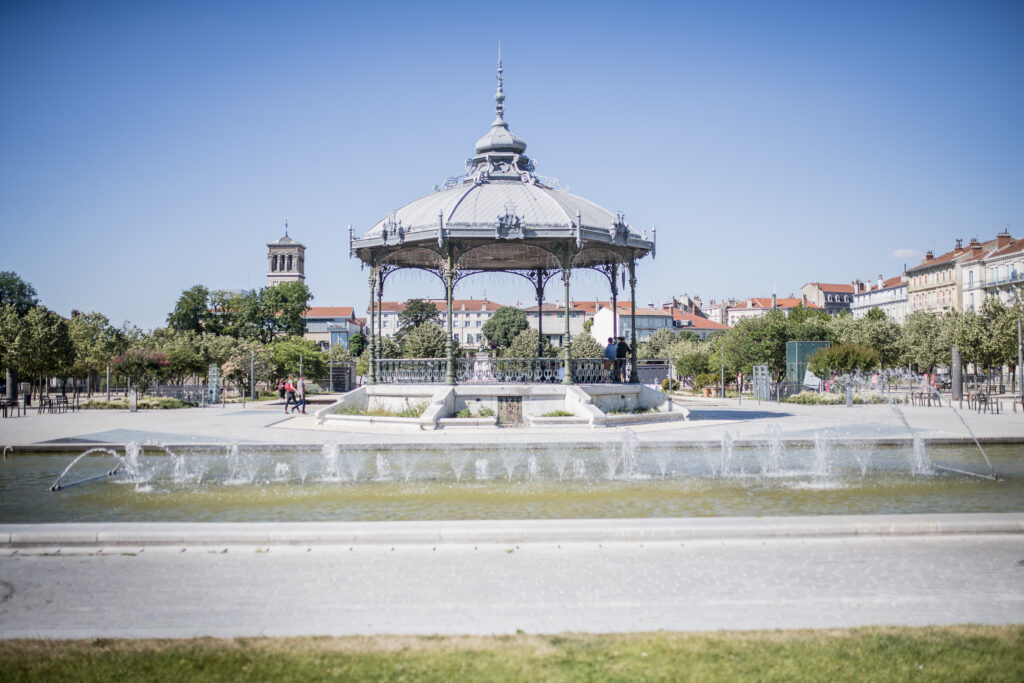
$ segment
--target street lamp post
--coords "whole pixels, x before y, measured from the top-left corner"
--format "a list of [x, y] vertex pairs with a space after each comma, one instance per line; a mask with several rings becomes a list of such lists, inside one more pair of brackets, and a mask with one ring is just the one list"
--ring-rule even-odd
[[1018, 319], [1018, 370], [1020, 378], [1019, 382], [1020, 396], [1022, 407], [1024, 407], [1024, 356], [1024, 351], [1022, 351], [1022, 321], [1020, 317]]

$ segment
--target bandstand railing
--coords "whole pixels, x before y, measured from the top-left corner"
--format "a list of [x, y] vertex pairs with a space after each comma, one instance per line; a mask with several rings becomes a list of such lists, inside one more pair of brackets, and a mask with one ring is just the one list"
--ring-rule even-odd
[[[564, 366], [562, 358], [510, 358], [464, 357], [456, 359], [455, 375], [457, 384], [524, 383], [560, 383], [563, 379]], [[379, 359], [375, 361], [376, 381], [382, 384], [443, 384], [446, 379], [446, 360], [442, 358], [430, 359]], [[618, 381], [614, 364], [603, 358], [570, 359], [573, 382], [579, 383], [613, 383]], [[638, 375], [643, 384], [657, 384], [668, 375], [669, 366], [667, 360], [644, 360], [638, 366]], [[627, 362], [624, 375], [629, 378], [631, 369]]]

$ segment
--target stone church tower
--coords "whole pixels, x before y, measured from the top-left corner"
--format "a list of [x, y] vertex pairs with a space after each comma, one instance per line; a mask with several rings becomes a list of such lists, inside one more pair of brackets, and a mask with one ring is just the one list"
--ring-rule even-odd
[[288, 236], [288, 225], [285, 221], [285, 234], [281, 239], [267, 244], [268, 250], [268, 262], [267, 287], [286, 282], [304, 282], [304, 258], [305, 246]]

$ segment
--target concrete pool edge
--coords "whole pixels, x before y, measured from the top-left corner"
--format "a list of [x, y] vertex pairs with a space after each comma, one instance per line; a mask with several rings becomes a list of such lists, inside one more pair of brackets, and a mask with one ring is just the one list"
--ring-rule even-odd
[[[328, 440], [322, 443], [286, 443], [239, 441], [205, 442], [181, 442], [139, 443], [144, 448], [149, 448], [147, 455], [167, 454], [164, 448], [176, 451], [223, 452], [229, 445], [236, 444], [243, 449], [273, 452], [308, 451], [336, 441]], [[59, 443], [6, 444], [5, 458], [20, 454], [68, 454], [73, 450], [94, 448], [124, 451], [125, 442], [63, 441]], [[384, 450], [431, 450], [457, 448], [481, 448], [478, 442], [442, 442], [434, 443], [381, 441], [343, 444], [345, 449], [355, 451]], [[641, 439], [638, 445], [645, 448], [673, 447], [692, 448], [719, 446], [722, 440], [713, 438], [696, 439]], [[834, 442], [844, 445], [905, 446], [913, 440], [908, 436], [861, 437], [844, 436]], [[514, 446], [527, 449], [549, 449], [554, 446], [569, 445], [579, 448], [598, 448], [608, 443], [606, 439], [592, 439], [567, 442], [555, 441], [515, 441]], [[966, 446], [975, 444], [975, 439], [968, 437], [930, 436], [925, 435], [921, 438], [927, 446]], [[979, 436], [976, 441], [984, 445], [1024, 445], [1024, 436]], [[814, 437], [781, 437], [781, 443], [786, 446], [807, 447], [816, 445]], [[768, 436], [758, 435], [753, 437], [741, 436], [735, 438], [734, 444], [741, 447], [768, 442]]]
[[0, 524], [0, 546], [10, 549], [44, 546], [83, 546], [106, 547], [140, 546], [283, 545], [394, 545], [557, 543], [683, 542], [695, 541], [845, 537], [914, 536], [985, 534], [1024, 534], [1024, 512], [1003, 513], [968, 513], [762, 517], [721, 517], [699, 518], [419, 521], [325, 522], [158, 522]]

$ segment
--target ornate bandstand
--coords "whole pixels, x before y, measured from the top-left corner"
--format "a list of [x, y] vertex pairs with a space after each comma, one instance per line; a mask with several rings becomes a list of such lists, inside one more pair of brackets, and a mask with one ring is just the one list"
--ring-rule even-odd
[[[566, 302], [564, 340], [569, 340], [570, 277], [574, 270], [588, 269], [603, 273], [609, 285], [613, 311], [618, 312], [619, 281], [629, 286], [630, 314], [635, 319], [636, 264], [639, 259], [655, 252], [654, 228], [650, 239], [630, 226], [621, 213], [613, 213], [562, 188], [557, 180], [536, 174], [534, 162], [526, 155], [526, 142], [511, 132], [505, 118], [501, 59], [497, 69], [496, 116], [489, 131], [476, 143], [474, 156], [466, 161], [466, 174], [448, 180], [432, 192], [388, 214], [358, 238], [350, 226], [350, 253], [369, 268], [370, 310], [369, 318], [371, 359], [366, 383], [443, 383], [451, 385], [482, 380], [480, 362], [471, 358], [457, 358], [452, 326], [452, 302], [456, 285], [467, 276], [495, 272], [515, 274], [529, 280], [535, 289], [538, 308], [544, 303], [545, 285], [560, 274]], [[402, 269], [417, 269], [437, 275], [445, 286], [447, 305], [447, 358], [411, 360], [381, 359], [382, 326], [379, 312], [388, 276]], [[491, 359], [486, 362], [486, 380], [501, 382], [561, 382], [565, 384], [608, 381], [608, 372], [602, 373], [600, 359], [570, 359], [568, 342], [562, 344], [562, 359], [544, 359], [539, 347], [536, 359]], [[638, 383], [636, 335], [631, 339], [630, 383]]]

